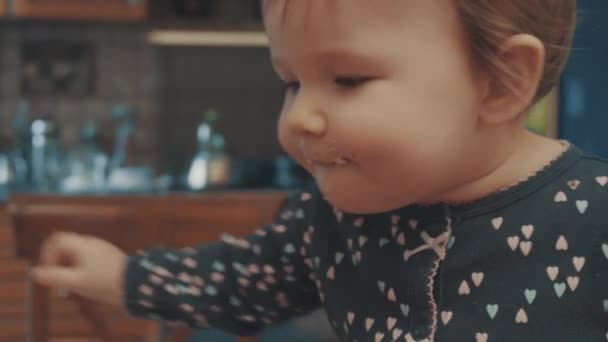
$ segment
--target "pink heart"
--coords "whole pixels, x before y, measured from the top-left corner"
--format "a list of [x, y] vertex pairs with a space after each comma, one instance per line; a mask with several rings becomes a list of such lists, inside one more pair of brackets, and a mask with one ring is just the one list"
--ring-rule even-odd
[[368, 240], [367, 237], [363, 236], [360, 236], [359, 239], [359, 245], [361, 249], [364, 245], [365, 245]]
[[580, 181], [578, 180], [572, 180], [567, 183], [567, 184], [572, 190], [576, 190], [579, 186], [580, 185]]
[[394, 302], [396, 302], [397, 299], [396, 298], [395, 290], [392, 287], [388, 292], [388, 297], [389, 301]]
[[578, 276], [570, 276], [567, 278], [567, 282], [572, 292], [573, 292], [577, 289], [580, 280]]
[[568, 249], [568, 243], [565, 237], [563, 235], [559, 237], [556, 243], [556, 250], [559, 251], [567, 251]]
[[458, 291], [459, 295], [469, 295], [470, 293], [470, 288], [467, 282], [465, 281], [463, 281], [460, 286]]
[[559, 267], [555, 266], [549, 266], [546, 271], [551, 281], [555, 281], [559, 273]]
[[365, 327], [367, 329], [365, 330], [369, 332], [374, 323], [374, 319], [370, 318], [367, 318], [365, 322]]
[[523, 324], [529, 323], [528, 322], [528, 317], [524, 309], [520, 309], [517, 314], [515, 319], [516, 323]]
[[301, 196], [301, 201], [305, 202], [311, 199], [312, 197], [313, 196], [309, 193], [302, 193]]
[[416, 230], [418, 226], [418, 221], [414, 219], [410, 219], [408, 222], [410, 227], [411, 227], [412, 230]]
[[402, 246], [405, 246], [406, 242], [404, 233], [400, 233], [397, 239], [398, 244]]
[[364, 224], [364, 218], [357, 218], [354, 222], [354, 226], [359, 228], [363, 226]]
[[519, 244], [520, 240], [519, 236], [512, 236], [507, 239], [508, 244], [510, 248], [514, 251], [516, 250]]
[[384, 337], [384, 334], [379, 332], [377, 334], [376, 332], [375, 338], [375, 342], [381, 342]]
[[403, 331], [399, 329], [395, 329], [392, 334], [393, 340], [397, 340], [402, 335]]
[[496, 230], [500, 229], [504, 221], [502, 217], [497, 217], [492, 220], [492, 224], [493, 226]]
[[555, 195], [554, 201], [557, 203], [562, 203], [567, 201], [567, 197], [565, 193], [561, 191]]
[[328, 269], [327, 274], [327, 278], [331, 280], [333, 280], [335, 277], [335, 270], [334, 266], [332, 266]]
[[526, 225], [522, 226], [522, 234], [529, 240], [531, 237], [534, 231], [534, 226], [532, 225]]
[[351, 312], [350, 311], [347, 315], [347, 320], [350, 325], [352, 325], [355, 317], [355, 314]]
[[477, 333], [476, 336], [476, 341], [479, 342], [487, 342], [488, 338], [488, 334], [486, 333]]
[[393, 329], [395, 327], [397, 320], [396, 318], [390, 317], [387, 320], [387, 327], [389, 331]]
[[441, 314], [442, 321], [444, 325], [447, 325], [450, 321], [452, 319], [453, 313], [450, 311], [443, 311]]
[[476, 287], [479, 287], [483, 281], [484, 277], [484, 273], [481, 272], [477, 273], [478, 272], [472, 274], [472, 276], [473, 283], [474, 283]]
[[520, 243], [520, 249], [522, 253], [524, 256], [528, 256], [530, 254], [532, 247], [532, 242], [528, 241], [525, 241]]
[[573, 264], [577, 272], [580, 272], [584, 266], [586, 261], [586, 258], [584, 257], [573, 257]]
[[391, 220], [391, 221], [393, 225], [397, 225], [399, 223], [400, 217], [397, 215], [392, 215]]

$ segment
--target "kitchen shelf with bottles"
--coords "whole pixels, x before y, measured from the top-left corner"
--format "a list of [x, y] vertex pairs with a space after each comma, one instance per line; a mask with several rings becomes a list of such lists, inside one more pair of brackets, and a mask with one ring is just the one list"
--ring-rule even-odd
[[213, 1], [207, 0], [180, 0], [175, 2], [159, 1], [151, 1], [149, 6], [148, 31], [147, 39], [150, 44], [160, 46], [180, 46], [237, 47], [265, 47], [269, 44], [263, 29], [259, 0], [217, 0]]

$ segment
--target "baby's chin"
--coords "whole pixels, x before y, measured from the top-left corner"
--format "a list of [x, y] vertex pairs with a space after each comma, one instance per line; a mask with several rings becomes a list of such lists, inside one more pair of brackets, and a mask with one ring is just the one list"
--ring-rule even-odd
[[397, 201], [381, 200], [374, 196], [357, 193], [354, 189], [343, 190], [327, 187], [320, 183], [318, 183], [321, 192], [326, 200], [334, 207], [345, 213], [360, 215], [380, 214], [401, 208], [414, 203], [414, 201], [402, 200]]

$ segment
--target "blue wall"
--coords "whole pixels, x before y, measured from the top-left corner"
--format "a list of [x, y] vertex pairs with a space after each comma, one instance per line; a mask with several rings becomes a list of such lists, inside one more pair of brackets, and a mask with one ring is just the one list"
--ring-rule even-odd
[[560, 112], [560, 134], [561, 138], [571, 141], [589, 154], [608, 158], [608, 0], [579, 0], [579, 25], [570, 61], [562, 78]]

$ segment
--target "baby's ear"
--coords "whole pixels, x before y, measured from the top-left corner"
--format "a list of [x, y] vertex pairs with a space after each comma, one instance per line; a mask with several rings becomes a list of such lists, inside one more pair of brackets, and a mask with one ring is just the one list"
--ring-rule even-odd
[[485, 84], [483, 103], [484, 109], [479, 119], [484, 123], [492, 125], [500, 124], [517, 119], [532, 106], [543, 73], [545, 56], [544, 44], [536, 37], [526, 34], [518, 34], [505, 41], [500, 50], [496, 55], [496, 64], [502, 72], [489, 78]]

